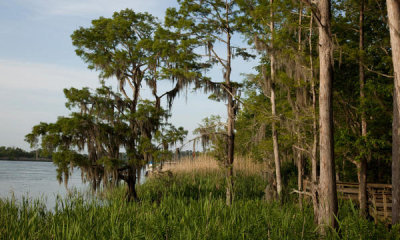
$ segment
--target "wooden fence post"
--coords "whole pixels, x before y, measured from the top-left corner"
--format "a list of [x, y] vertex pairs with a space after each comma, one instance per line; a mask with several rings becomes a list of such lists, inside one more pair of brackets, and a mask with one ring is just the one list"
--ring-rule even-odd
[[387, 199], [385, 191], [382, 192], [383, 199], [384, 215], [384, 220], [386, 220], [388, 216], [387, 203]]

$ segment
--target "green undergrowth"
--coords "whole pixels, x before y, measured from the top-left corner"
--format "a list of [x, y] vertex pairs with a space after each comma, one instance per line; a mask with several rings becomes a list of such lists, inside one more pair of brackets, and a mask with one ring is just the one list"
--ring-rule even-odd
[[[168, 175], [151, 178], [137, 188], [141, 201], [128, 203], [125, 200], [123, 187], [107, 192], [102, 200], [94, 198], [89, 199], [78, 193], [64, 199], [58, 199], [55, 209], [49, 211], [40, 200], [33, 201], [25, 200], [18, 203], [14, 200], [0, 200], [0, 239], [185, 239], [321, 239], [316, 226], [313, 222], [313, 208], [306, 203], [302, 211], [297, 205], [294, 196], [285, 198], [284, 204], [265, 202], [262, 198], [265, 184], [260, 176], [246, 176], [239, 174], [235, 177], [235, 202], [230, 208], [225, 205], [224, 179], [222, 174], [215, 172], [213, 173]], [[360, 219], [354, 206], [347, 202], [341, 202], [339, 216], [340, 233], [332, 233], [326, 238], [333, 239], [398, 239], [398, 229], [390, 232], [383, 223], [376, 225], [372, 222]]]

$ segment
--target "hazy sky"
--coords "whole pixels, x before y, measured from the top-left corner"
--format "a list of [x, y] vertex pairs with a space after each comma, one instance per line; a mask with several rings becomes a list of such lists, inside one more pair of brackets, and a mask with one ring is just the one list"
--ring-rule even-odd
[[[99, 87], [98, 72], [88, 70], [84, 62], [76, 56], [71, 41], [70, 36], [74, 30], [81, 26], [90, 26], [91, 20], [101, 16], [110, 17], [114, 11], [130, 8], [137, 12], [146, 11], [162, 19], [166, 8], [177, 6], [176, 0], [47, 0], [0, 0], [0, 146], [13, 146], [29, 149], [29, 145], [24, 140], [24, 136], [31, 131], [31, 127], [41, 122], [54, 122], [58, 116], [69, 114], [64, 105], [65, 101], [62, 89], [73, 87], [79, 88], [86, 86], [93, 88]], [[206, 95], [189, 90], [187, 96], [183, 95], [174, 101], [171, 122], [178, 126], [182, 126], [191, 132], [203, 118], [213, 114], [219, 114], [225, 118], [226, 112], [225, 104], [208, 100]], [[243, 77], [239, 74], [253, 72], [253, 64], [241, 61], [235, 60], [233, 68], [233, 81], [240, 81]], [[210, 72], [211, 77], [218, 80], [221, 78], [221, 71], [219, 67]], [[109, 84], [114, 83], [110, 79]]]

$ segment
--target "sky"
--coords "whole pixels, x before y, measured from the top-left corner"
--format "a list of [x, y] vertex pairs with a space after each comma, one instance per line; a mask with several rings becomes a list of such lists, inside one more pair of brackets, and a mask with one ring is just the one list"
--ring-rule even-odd
[[[92, 20], [101, 16], [111, 17], [113, 12], [128, 8], [132, 9], [137, 12], [148, 12], [162, 20], [166, 9], [170, 7], [178, 7], [175, 0], [50, 0], [0, 0], [0, 146], [17, 147], [30, 150], [29, 144], [24, 141], [24, 136], [30, 132], [33, 126], [41, 122], [55, 122], [58, 116], [66, 116], [70, 113], [65, 107], [65, 100], [62, 89], [73, 87], [77, 88], [86, 87], [94, 88], [99, 87], [98, 72], [87, 69], [87, 65], [75, 54], [70, 35], [81, 26], [89, 27]], [[172, 116], [169, 121], [176, 126], [181, 126], [189, 131], [188, 139], [194, 137], [191, 133], [205, 117], [212, 115], [220, 115], [226, 120], [226, 107], [225, 103], [208, 100], [207, 95], [188, 89], [187, 93], [183, 93], [174, 102], [172, 110]], [[233, 64], [232, 81], [240, 81], [244, 77], [240, 74], [254, 72], [253, 63], [241, 61], [237, 57]], [[221, 79], [222, 75], [220, 66], [210, 71], [209, 76], [215, 80]], [[111, 79], [106, 83], [116, 86], [115, 80]]]

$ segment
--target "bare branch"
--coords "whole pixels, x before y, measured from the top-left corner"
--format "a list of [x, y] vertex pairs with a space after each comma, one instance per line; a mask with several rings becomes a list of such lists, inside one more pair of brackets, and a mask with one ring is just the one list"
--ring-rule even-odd
[[292, 193], [300, 194], [305, 195], [312, 197], [313, 197], [312, 193], [310, 193], [305, 191], [301, 191], [293, 189], [291, 192]]

